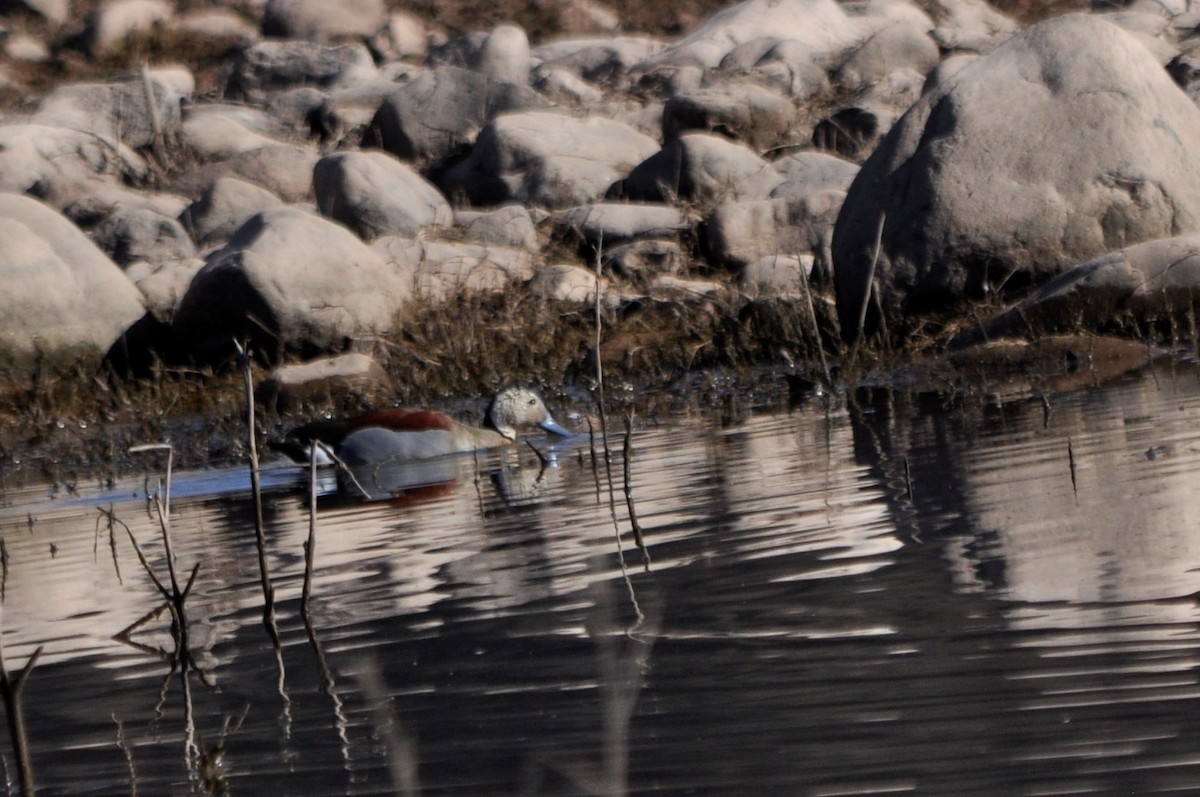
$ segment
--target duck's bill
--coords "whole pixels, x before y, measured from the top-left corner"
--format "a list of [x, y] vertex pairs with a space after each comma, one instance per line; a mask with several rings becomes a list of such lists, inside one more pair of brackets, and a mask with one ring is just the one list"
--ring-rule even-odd
[[539, 425], [545, 431], [565, 437], [571, 437], [575, 434], [559, 424], [548, 414]]

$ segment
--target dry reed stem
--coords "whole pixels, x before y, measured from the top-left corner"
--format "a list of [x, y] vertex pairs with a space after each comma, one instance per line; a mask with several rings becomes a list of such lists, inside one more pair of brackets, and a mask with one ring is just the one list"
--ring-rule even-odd
[[35, 793], [34, 777], [30, 751], [24, 716], [22, 693], [28, 678], [44, 650], [44, 646], [38, 646], [26, 663], [14, 677], [10, 677], [4, 659], [0, 644], [0, 692], [3, 696], [10, 735], [18, 768], [20, 790], [23, 797], [32, 797]]
[[881, 214], [876, 237], [873, 255], [867, 278], [867, 287], [860, 307], [855, 340], [852, 350], [848, 369], [852, 372], [856, 361], [859, 348], [862, 340], [867, 312], [872, 296], [876, 295], [874, 278], [881, 249], [884, 226], [886, 219], [886, 214]]
[[633, 497], [631, 475], [632, 447], [632, 413], [627, 413], [625, 417], [625, 434], [623, 448], [623, 471], [624, 493], [631, 526], [637, 545], [643, 557], [643, 565], [645, 572], [650, 572], [651, 558], [644, 540], [643, 532], [638, 520]]
[[255, 535], [260, 577], [264, 601], [263, 622], [276, 649], [282, 647], [275, 616], [274, 589], [270, 579], [264, 529], [260, 471], [257, 451], [255, 407], [252, 370], [248, 344], [234, 340], [242, 369], [246, 406], [248, 453], [255, 514]]

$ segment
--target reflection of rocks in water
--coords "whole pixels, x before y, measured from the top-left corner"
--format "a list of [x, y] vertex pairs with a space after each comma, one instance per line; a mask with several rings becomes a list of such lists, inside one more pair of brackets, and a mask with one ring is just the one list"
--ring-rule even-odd
[[[855, 414], [858, 455], [880, 471], [899, 523], [915, 541], [942, 544], [957, 591], [993, 592], [1027, 605], [1063, 606], [1064, 616], [1055, 621], [1049, 609], [1034, 612], [1036, 623], [1070, 623], [1082, 604], [1130, 603], [1137, 615], [1166, 623], [1191, 610], [1170, 600], [1200, 591], [1200, 501], [1194, 488], [1200, 410], [1194, 368], [1174, 363], [1098, 391], [1059, 394], [975, 408], [921, 409], [921, 398], [897, 393]], [[905, 498], [905, 467], [911, 468], [914, 498]]]

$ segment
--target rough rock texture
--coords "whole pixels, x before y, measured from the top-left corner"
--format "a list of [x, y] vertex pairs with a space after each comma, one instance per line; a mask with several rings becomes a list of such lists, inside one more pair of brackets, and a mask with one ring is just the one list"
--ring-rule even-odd
[[324, 0], [268, 0], [264, 10], [262, 28], [263, 34], [270, 37], [299, 38], [321, 41], [351, 37], [364, 37], [372, 35], [384, 25], [386, 9], [383, 0], [339, 0], [335, 4]]
[[342, 152], [326, 156], [315, 165], [313, 177], [318, 206], [322, 214], [347, 226], [366, 241], [387, 234], [415, 235], [424, 227], [430, 225], [449, 226], [454, 218], [449, 205], [438, 190], [408, 166], [389, 155], [379, 152]]
[[401, 278], [361, 241], [343, 227], [299, 209], [285, 207], [259, 213], [244, 224], [227, 245], [211, 254], [192, 282], [173, 322], [178, 338], [190, 341], [198, 355], [227, 356], [233, 337], [250, 339], [260, 354], [273, 359], [288, 350], [305, 354], [341, 349], [353, 338], [391, 330], [396, 312], [409, 295]]
[[977, 326], [966, 330], [958, 337], [963, 342], [1015, 334], [1040, 335], [1057, 332], [1135, 328], [1154, 322], [1184, 321], [1189, 313], [1193, 313], [1200, 291], [1200, 234], [1194, 234], [1146, 242], [1103, 255], [1060, 274], [1026, 298]]
[[783, 179], [767, 162], [745, 147], [716, 136], [701, 134], [687, 134], [670, 142], [661, 150], [637, 166], [607, 193], [610, 198], [625, 198], [643, 201], [674, 201], [679, 199], [703, 202], [766, 197]]
[[66, 218], [34, 199], [0, 192], [0, 279], [6, 287], [0, 294], [0, 317], [6, 319], [0, 327], [0, 359], [21, 364], [43, 353], [51, 355], [61, 350], [103, 352], [145, 312], [139, 292], [114, 263]]
[[[1070, 15], [1045, 21], [1012, 37], [988, 55], [971, 61], [919, 99], [866, 162], [850, 189], [834, 232], [833, 249], [839, 315], [856, 320], [867, 294], [877, 236], [881, 242], [874, 277], [878, 301], [869, 303], [868, 329], [873, 328], [878, 304], [893, 331], [914, 325], [921, 315], [961, 308], [964, 298], [1044, 280], [1082, 260], [1131, 243], [1193, 230], [1200, 226], [1200, 159], [1191, 143], [1200, 139], [1200, 113], [1143, 47], [1125, 32], [1093, 16]], [[856, 323], [842, 324], [844, 334], [857, 334]]]
[[180, 216], [180, 222], [189, 232], [195, 242], [202, 246], [226, 241], [250, 218], [260, 212], [282, 205], [282, 201], [272, 193], [255, 185], [233, 177], [218, 178], [201, 197], [187, 207]]
[[256, 398], [265, 405], [281, 410], [291, 409], [306, 403], [342, 406], [352, 402], [368, 405], [374, 404], [385, 398], [391, 386], [389, 377], [380, 364], [370, 356], [360, 353], [349, 353], [335, 356], [321, 358], [298, 364], [281, 366], [273, 370], [259, 386]]
[[528, 112], [502, 115], [484, 127], [469, 157], [442, 179], [442, 187], [450, 196], [465, 196], [474, 204], [496, 204], [513, 201], [550, 207], [565, 207], [601, 197], [613, 182], [659, 147], [654, 140], [617, 121], [597, 117], [581, 118], [548, 112]]

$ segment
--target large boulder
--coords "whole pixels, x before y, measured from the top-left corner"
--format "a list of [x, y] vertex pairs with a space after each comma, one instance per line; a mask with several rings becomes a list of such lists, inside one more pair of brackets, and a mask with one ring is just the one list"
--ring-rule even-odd
[[667, 100], [663, 112], [663, 138], [671, 141], [686, 132], [715, 132], [743, 142], [761, 152], [780, 142], [786, 133], [795, 126], [797, 116], [796, 109], [790, 100], [777, 92], [752, 83], [730, 82], [707, 88], [679, 93]]
[[56, 126], [16, 122], [9, 124], [0, 124], [0, 191], [31, 194], [58, 208], [104, 188], [117, 188], [121, 178], [140, 179], [146, 174], [146, 163], [129, 149], [121, 145], [113, 147], [90, 133]]
[[262, 33], [269, 37], [296, 38], [323, 41], [352, 37], [366, 37], [374, 34], [384, 26], [386, 15], [384, 0], [340, 0], [336, 3], [331, 3], [326, 0], [268, 0], [263, 12]]
[[718, 66], [727, 55], [740, 44], [771, 37], [795, 42], [809, 52], [811, 58], [833, 58], [857, 43], [861, 37], [859, 29], [834, 0], [746, 0], [712, 15], [688, 35], [654, 59], [656, 63], [694, 64], [709, 69]]
[[204, 246], [226, 241], [250, 218], [258, 213], [284, 204], [278, 197], [263, 188], [233, 177], [223, 177], [218, 179], [181, 213], [179, 220], [198, 245]]
[[549, 207], [561, 207], [588, 202], [604, 195], [607, 188], [636, 164], [658, 149], [657, 142], [620, 122], [598, 117], [581, 118], [550, 112], [527, 112], [503, 115], [493, 120], [483, 129], [469, 157], [442, 178], [441, 185], [448, 196], [464, 196], [476, 204], [498, 204], [510, 200]]
[[990, 53], [963, 64], [942, 83], [931, 87], [890, 131], [852, 183], [834, 231], [832, 246], [838, 307], [844, 335], [857, 336], [859, 314], [867, 307], [866, 331], [874, 329], [881, 309], [892, 332], [902, 332], [918, 323], [918, 316], [958, 311], [970, 297], [1023, 290], [1093, 256], [1134, 243], [1200, 229], [1200, 159], [1193, 142], [1200, 141], [1200, 112], [1135, 38], [1097, 17], [1069, 14], [1028, 28]]
[[1161, 322], [1166, 330], [1173, 324], [1193, 324], [1200, 295], [1200, 234], [1194, 234], [1151, 241], [1106, 254], [1071, 269], [1048, 282], [1028, 297], [977, 325], [969, 326], [958, 338], [960, 342], [977, 342], [1005, 335], [1043, 335], [1048, 333], [1125, 331], [1142, 328], [1148, 323]]
[[20, 364], [40, 355], [89, 351], [102, 353], [145, 313], [139, 291], [122, 272], [82, 231], [54, 210], [31, 198], [0, 192], [0, 279], [6, 287], [0, 294], [0, 316], [6, 320], [0, 327], [0, 358]]
[[205, 266], [196, 274], [173, 320], [177, 339], [189, 342], [192, 355], [204, 360], [228, 356], [234, 339], [250, 339], [258, 354], [273, 360], [286, 351], [308, 354], [341, 350], [353, 339], [391, 330], [398, 309], [408, 298], [408, 290], [400, 276], [360, 240], [343, 227], [299, 208], [283, 207], [259, 213], [242, 226], [226, 246], [209, 255]]
[[405, 160], [427, 161], [439, 159], [474, 141], [482, 126], [496, 114], [527, 109], [546, 104], [527, 86], [492, 81], [479, 72], [455, 66], [440, 66], [415, 78], [397, 89], [380, 104], [364, 136], [364, 145], [380, 147]]
[[678, 200], [706, 202], [767, 197], [773, 189], [783, 182], [783, 178], [770, 164], [746, 147], [718, 136], [705, 134], [686, 134], [669, 142], [659, 151], [639, 164], [622, 180], [614, 184], [607, 193], [610, 198], [625, 198], [641, 201], [673, 201]]
[[271, 40], [258, 43], [241, 51], [233, 66], [225, 87], [226, 98], [254, 103], [265, 103], [273, 92], [299, 86], [313, 86], [321, 88], [345, 87], [375, 79], [378, 73], [368, 49], [359, 43], [330, 46], [299, 40]]
[[313, 183], [319, 209], [323, 215], [346, 225], [367, 240], [387, 234], [415, 236], [423, 227], [431, 225], [449, 226], [453, 221], [453, 212], [445, 199], [436, 189], [409, 166], [382, 152], [356, 152], [348, 151], [329, 155], [319, 160], [314, 169]]
[[72, 83], [57, 87], [41, 100], [33, 121], [87, 132], [105, 141], [120, 141], [133, 148], [140, 148], [163, 142], [166, 137], [177, 134], [181, 125], [181, 104], [186, 96], [163, 81], [156, 80], [148, 74], [143, 77], [128, 78], [101, 83]]

